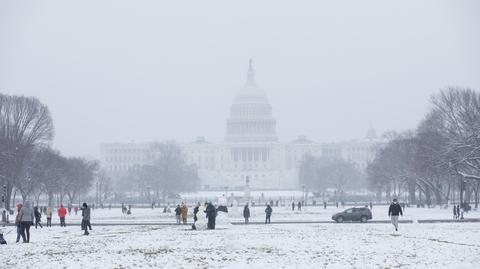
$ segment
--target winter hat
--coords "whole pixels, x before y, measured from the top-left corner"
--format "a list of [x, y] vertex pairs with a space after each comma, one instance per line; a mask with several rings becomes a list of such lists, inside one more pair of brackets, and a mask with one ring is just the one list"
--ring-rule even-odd
[[83, 207], [87, 207], [87, 203], [84, 202], [82, 206]]

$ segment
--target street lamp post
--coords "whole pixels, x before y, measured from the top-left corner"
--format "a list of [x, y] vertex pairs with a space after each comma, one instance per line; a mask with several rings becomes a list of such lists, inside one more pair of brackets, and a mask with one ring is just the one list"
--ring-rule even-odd
[[150, 202], [152, 202], [151, 199], [151, 186], [149, 185], [147, 185], [147, 198], [148, 202], [152, 203]]
[[306, 205], [306, 191], [305, 193], [306, 189], [306, 186], [304, 185], [302, 185], [302, 188], [303, 200]]

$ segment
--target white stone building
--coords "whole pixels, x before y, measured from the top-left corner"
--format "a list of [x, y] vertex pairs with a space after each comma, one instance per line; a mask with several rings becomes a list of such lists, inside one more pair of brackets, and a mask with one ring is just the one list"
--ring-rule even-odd
[[[181, 144], [187, 163], [197, 165], [202, 189], [243, 189], [248, 179], [251, 189], [299, 189], [298, 168], [303, 156], [308, 153], [314, 156], [325, 156], [335, 158], [342, 158], [352, 162], [360, 169], [364, 169], [375, 156], [381, 143], [376, 138], [372, 128], [369, 132], [366, 139], [339, 143], [319, 143], [309, 140], [304, 135], [289, 143], [279, 142], [276, 131], [276, 120], [273, 115], [272, 108], [264, 91], [256, 85], [252, 63], [250, 61], [246, 84], [236, 95], [230, 108], [230, 114], [227, 120], [226, 137], [222, 143], [210, 143], [203, 137], [198, 137], [193, 143]], [[154, 154], [150, 149], [151, 143], [111, 143], [101, 145], [102, 164], [113, 177], [115, 177], [150, 161], [154, 158]]]

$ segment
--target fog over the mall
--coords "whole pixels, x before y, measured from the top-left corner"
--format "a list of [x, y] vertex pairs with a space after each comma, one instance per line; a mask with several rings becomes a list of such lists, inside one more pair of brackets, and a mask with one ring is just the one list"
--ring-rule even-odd
[[268, 94], [277, 122], [277, 133], [281, 141], [290, 141], [301, 133], [318, 142], [339, 141], [363, 137], [370, 125], [380, 133], [386, 130], [404, 130], [414, 128], [425, 115], [431, 94], [450, 85], [470, 87], [480, 91], [480, 3], [476, 1], [404, 1], [396, 4], [386, 1], [303, 1], [292, 7], [292, 1], [11, 1], [1, 1], [0, 6], [0, 92], [38, 97], [50, 107], [56, 131], [54, 146], [68, 155], [97, 155], [100, 143], [174, 139], [181, 142], [190, 142], [200, 135], [213, 142], [221, 142], [225, 135], [225, 123], [234, 94], [244, 85], [249, 58], [253, 59], [257, 82]]

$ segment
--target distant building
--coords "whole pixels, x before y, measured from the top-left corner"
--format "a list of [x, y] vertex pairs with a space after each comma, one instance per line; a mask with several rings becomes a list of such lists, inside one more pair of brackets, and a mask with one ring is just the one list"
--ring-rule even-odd
[[[248, 178], [251, 189], [299, 189], [298, 170], [299, 164], [305, 154], [335, 158], [341, 158], [352, 162], [360, 169], [365, 169], [375, 156], [381, 143], [377, 138], [373, 129], [369, 130], [366, 138], [362, 140], [337, 143], [317, 143], [302, 135], [290, 143], [279, 142], [276, 131], [276, 120], [273, 116], [272, 109], [265, 92], [257, 86], [251, 61], [250, 62], [246, 84], [236, 95], [230, 108], [230, 114], [227, 120], [226, 137], [222, 143], [212, 143], [201, 137], [190, 143], [180, 145], [185, 155], [186, 162], [197, 166], [202, 189], [240, 189], [245, 185]], [[131, 169], [136, 169], [156, 158], [150, 148], [153, 143], [110, 143], [101, 145], [102, 164], [114, 178]]]

